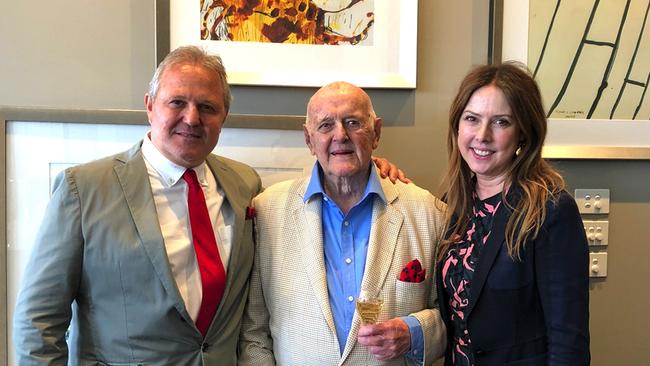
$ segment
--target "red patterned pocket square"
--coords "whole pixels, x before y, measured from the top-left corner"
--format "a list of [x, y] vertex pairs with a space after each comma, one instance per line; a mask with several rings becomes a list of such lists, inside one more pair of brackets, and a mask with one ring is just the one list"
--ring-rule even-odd
[[246, 214], [245, 219], [248, 220], [254, 219], [256, 216], [256, 212], [254, 207], [246, 207]]
[[417, 283], [424, 281], [426, 274], [426, 269], [423, 269], [419, 260], [415, 259], [408, 262], [402, 270], [400, 274], [400, 281], [406, 282]]

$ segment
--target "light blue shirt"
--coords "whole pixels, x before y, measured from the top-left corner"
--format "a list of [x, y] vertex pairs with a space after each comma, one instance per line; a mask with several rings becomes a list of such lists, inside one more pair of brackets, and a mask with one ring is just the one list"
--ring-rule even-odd
[[[387, 202], [375, 169], [374, 164], [370, 163], [368, 183], [360, 201], [345, 215], [325, 192], [321, 180], [321, 167], [316, 161], [304, 198], [305, 202], [318, 195], [322, 196], [322, 219], [324, 254], [329, 301], [334, 320], [341, 354], [344, 349], [350, 329], [355, 310], [355, 300], [360, 292], [366, 261], [371, 226], [373, 199], [375, 195], [383, 201]], [[406, 316], [401, 318], [408, 324], [411, 334], [411, 350], [405, 355], [416, 362], [423, 363], [423, 333], [420, 323], [415, 317]]]

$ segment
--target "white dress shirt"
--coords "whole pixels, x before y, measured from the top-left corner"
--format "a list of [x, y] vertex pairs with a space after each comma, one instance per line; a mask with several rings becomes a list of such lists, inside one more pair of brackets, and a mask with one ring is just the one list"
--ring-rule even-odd
[[[186, 169], [170, 161], [160, 153], [150, 140], [148, 132], [143, 140], [142, 150], [148, 174], [158, 218], [170, 267], [179, 291], [188, 312], [192, 319], [197, 320], [202, 298], [202, 290], [201, 279], [191, 236], [188, 208], [188, 185], [182, 178]], [[224, 193], [217, 185], [216, 179], [205, 162], [194, 168], [204, 193], [209, 214], [213, 227], [222, 263], [227, 274], [228, 263], [232, 246], [232, 230], [234, 222], [234, 214], [227, 201], [224, 201]]]

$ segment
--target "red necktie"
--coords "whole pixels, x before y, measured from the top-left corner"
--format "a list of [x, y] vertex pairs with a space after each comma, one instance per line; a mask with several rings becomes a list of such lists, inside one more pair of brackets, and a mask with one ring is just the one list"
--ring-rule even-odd
[[203, 192], [194, 170], [188, 168], [183, 176], [189, 188], [188, 197], [188, 205], [192, 238], [201, 277], [203, 296], [198, 316], [196, 320], [196, 325], [200, 332], [205, 336], [215, 314], [225, 289], [226, 276], [217, 245], [211, 221], [208, 212]]

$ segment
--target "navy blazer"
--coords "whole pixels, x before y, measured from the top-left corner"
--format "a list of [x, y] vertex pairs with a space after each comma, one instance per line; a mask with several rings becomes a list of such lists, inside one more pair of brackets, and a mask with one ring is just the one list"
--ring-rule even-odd
[[[514, 260], [508, 255], [505, 240], [505, 227], [512, 211], [505, 204], [496, 212], [490, 236], [483, 249], [473, 278], [468, 308], [466, 313], [468, 328], [477, 366], [496, 365], [540, 366], [545, 365], [590, 365], [589, 340], [588, 245], [580, 216], [574, 199], [563, 190], [555, 200], [547, 202], [547, 211], [544, 223], [536, 239], [526, 242], [521, 254], [521, 260]], [[441, 266], [437, 266], [436, 280], [442, 316], [448, 331], [448, 346], [446, 354], [445, 366], [452, 365], [450, 353], [452, 346], [453, 328], [451, 323], [448, 294], [443, 289]], [[517, 205], [521, 191], [513, 186], [508, 195], [508, 202], [513, 206]]]

